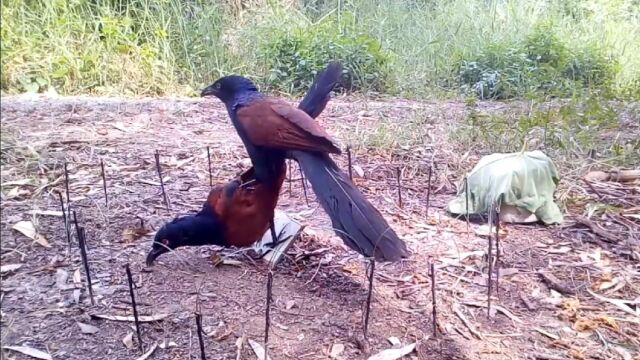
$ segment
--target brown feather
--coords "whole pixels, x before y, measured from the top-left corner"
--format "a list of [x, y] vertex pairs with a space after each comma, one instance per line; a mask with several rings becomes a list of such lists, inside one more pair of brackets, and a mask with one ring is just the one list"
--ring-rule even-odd
[[238, 110], [237, 115], [239, 121], [244, 128], [251, 142], [255, 145], [274, 149], [307, 151], [340, 154], [341, 150], [335, 145], [324, 129], [303, 111], [296, 108], [284, 102], [276, 100], [269, 100], [265, 101], [259, 101]]
[[[214, 203], [209, 202], [213, 207], [217, 215], [225, 225], [225, 237], [227, 244], [239, 247], [249, 246], [259, 240], [268, 229], [276, 207], [280, 191], [286, 175], [286, 168], [282, 166], [278, 182], [270, 186], [266, 184], [257, 183], [254, 187], [239, 187], [228, 197], [224, 196], [223, 188], [215, 189], [210, 192], [210, 199], [215, 199]], [[240, 175], [241, 182], [246, 182], [250, 180], [253, 173], [253, 167]], [[231, 182], [225, 186], [231, 186]]]

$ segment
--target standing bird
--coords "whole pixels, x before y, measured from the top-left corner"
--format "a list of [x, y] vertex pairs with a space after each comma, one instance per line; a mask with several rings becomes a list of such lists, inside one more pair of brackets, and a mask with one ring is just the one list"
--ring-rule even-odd
[[[152, 265], [157, 257], [177, 247], [211, 245], [245, 247], [251, 245], [262, 237], [266, 230], [271, 228], [274, 235], [273, 218], [279, 195], [286, 173], [284, 158], [273, 167], [275, 181], [265, 183], [255, 182], [255, 168], [251, 168], [229, 183], [217, 186], [211, 190], [201, 210], [196, 214], [177, 218], [166, 224], [156, 233], [151, 251], [147, 255], [146, 262], [148, 266]], [[317, 117], [324, 109], [330, 98], [330, 94], [339, 79], [340, 73], [329, 69], [318, 74], [309, 91], [298, 107], [312, 118]]]
[[[408, 256], [408, 251], [405, 244], [390, 227], [379, 211], [365, 199], [363, 195], [340, 169], [330, 157], [328, 153], [341, 154], [340, 150], [322, 127], [306, 113], [281, 100], [269, 97], [261, 93], [249, 79], [234, 74], [220, 78], [201, 92], [201, 96], [215, 96], [224, 103], [232, 122], [252, 161], [255, 172], [255, 181], [262, 184], [270, 184], [277, 181], [279, 169], [287, 157], [296, 160], [310, 183], [321, 205], [330, 218], [334, 229], [348, 247], [367, 257], [372, 257], [380, 261], [397, 261]], [[325, 72], [342, 72], [342, 67], [337, 63], [331, 63]]]

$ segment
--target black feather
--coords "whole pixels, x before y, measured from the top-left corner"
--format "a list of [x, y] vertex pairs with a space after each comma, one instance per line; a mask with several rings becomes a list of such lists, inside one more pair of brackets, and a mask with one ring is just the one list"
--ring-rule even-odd
[[409, 255], [405, 244], [397, 235], [380, 213], [363, 195], [327, 154], [313, 153], [298, 151], [292, 151], [287, 154], [297, 160], [310, 183], [319, 202], [330, 218], [337, 235], [352, 249], [368, 257], [374, 257], [380, 261], [396, 261]]

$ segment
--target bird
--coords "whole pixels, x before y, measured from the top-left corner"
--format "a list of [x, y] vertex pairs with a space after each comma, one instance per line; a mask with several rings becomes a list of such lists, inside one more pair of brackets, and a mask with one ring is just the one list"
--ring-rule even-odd
[[[216, 97], [224, 104], [232, 123], [244, 145], [255, 170], [255, 179], [249, 183], [273, 184], [278, 178], [278, 170], [286, 158], [296, 160], [310, 184], [320, 204], [329, 217], [335, 232], [349, 248], [367, 257], [384, 262], [394, 262], [410, 256], [406, 245], [389, 225], [380, 212], [370, 203], [332, 159], [329, 154], [342, 154], [340, 149], [326, 131], [305, 112], [292, 106], [283, 100], [269, 96], [259, 91], [256, 85], [249, 79], [239, 75], [228, 75], [218, 79], [200, 92], [202, 97]], [[325, 71], [342, 71], [342, 66], [336, 62], [331, 62]]]
[[[178, 247], [189, 246], [216, 245], [226, 247], [247, 247], [260, 239], [267, 229], [271, 228], [274, 238], [273, 218], [279, 195], [286, 173], [284, 158], [274, 167], [275, 181], [264, 183], [255, 181], [256, 172], [253, 166], [233, 180], [223, 185], [219, 185], [211, 189], [206, 200], [197, 214], [176, 218], [166, 224], [156, 233], [151, 249], [146, 258], [146, 266], [151, 266], [159, 256]], [[329, 67], [317, 75], [308, 92], [297, 107], [313, 118], [317, 117], [324, 109], [329, 101], [331, 92], [338, 82], [340, 73]]]

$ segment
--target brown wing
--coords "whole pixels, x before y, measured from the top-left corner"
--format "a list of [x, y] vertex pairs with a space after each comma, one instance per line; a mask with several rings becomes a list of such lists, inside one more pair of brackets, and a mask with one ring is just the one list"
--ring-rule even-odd
[[333, 153], [340, 154], [341, 150], [335, 145], [326, 132], [320, 125], [304, 112], [286, 103], [276, 100], [258, 101], [237, 111], [238, 120], [244, 128], [251, 142], [259, 146], [287, 150], [296, 150]]

